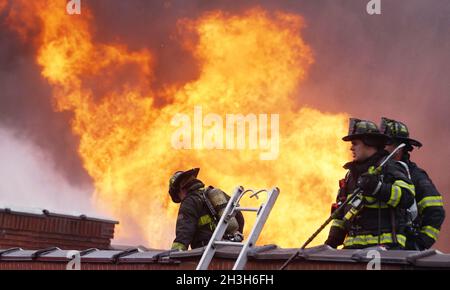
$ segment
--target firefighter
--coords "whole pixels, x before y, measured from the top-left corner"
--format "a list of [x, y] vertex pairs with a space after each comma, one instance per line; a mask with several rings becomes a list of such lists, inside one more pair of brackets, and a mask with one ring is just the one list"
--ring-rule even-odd
[[404, 249], [406, 242], [405, 231], [406, 223], [405, 212], [413, 204], [415, 191], [412, 183], [408, 178], [404, 167], [390, 158], [383, 167], [380, 174], [373, 170], [382, 163], [388, 154], [384, 149], [389, 137], [380, 133], [376, 124], [370, 121], [350, 118], [349, 134], [342, 139], [351, 143], [351, 149], [353, 156], [353, 161], [346, 163], [343, 167], [348, 170], [345, 179], [339, 181], [340, 186], [336, 202], [343, 202], [359, 187], [362, 191], [364, 206], [352, 219], [346, 221], [346, 214], [351, 208], [345, 209], [342, 215], [333, 220], [328, 237], [325, 244], [335, 248], [343, 244], [344, 249], [357, 249], [380, 245], [388, 249]]
[[[186, 171], [178, 171], [170, 178], [169, 185], [169, 193], [174, 203], [181, 203], [178, 214], [176, 225], [176, 237], [172, 245], [172, 249], [182, 250], [187, 250], [189, 246], [193, 249], [207, 245], [214, 231], [220, 216], [214, 215], [211, 211], [216, 206], [210, 203], [208, 208], [208, 193], [212, 192], [224, 196], [228, 202], [229, 198], [223, 191], [214, 188], [210, 186], [206, 188], [203, 182], [197, 178], [200, 168], [196, 168]], [[229, 239], [236, 241], [242, 241], [243, 237], [242, 235], [244, 224], [242, 213], [238, 212], [236, 216], [237, 231], [233, 229], [233, 234], [228, 236]]]
[[408, 232], [407, 238], [407, 249], [412, 250], [424, 250], [430, 248], [437, 241], [441, 226], [445, 218], [445, 212], [442, 197], [431, 180], [426, 172], [410, 160], [410, 153], [415, 147], [420, 148], [422, 143], [409, 137], [409, 131], [406, 125], [401, 122], [383, 117], [380, 126], [381, 132], [390, 137], [392, 141], [385, 148], [388, 152], [392, 152], [395, 147], [402, 143], [407, 145], [396, 153], [395, 159], [404, 163], [409, 172], [411, 179], [415, 186], [416, 195], [415, 198], [417, 205], [417, 212], [411, 214], [412, 226]]

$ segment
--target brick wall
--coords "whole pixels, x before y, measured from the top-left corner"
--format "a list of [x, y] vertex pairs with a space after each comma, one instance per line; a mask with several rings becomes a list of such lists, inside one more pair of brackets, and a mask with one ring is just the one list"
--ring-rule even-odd
[[81, 217], [43, 215], [32, 215], [16, 213], [12, 213], [5, 211], [0, 211], [0, 248], [6, 249], [13, 247], [19, 247], [29, 249], [41, 249], [51, 247], [58, 247], [62, 249], [72, 249], [81, 250], [91, 248], [107, 249], [110, 245], [110, 241], [114, 236], [114, 229], [116, 222], [96, 220]]

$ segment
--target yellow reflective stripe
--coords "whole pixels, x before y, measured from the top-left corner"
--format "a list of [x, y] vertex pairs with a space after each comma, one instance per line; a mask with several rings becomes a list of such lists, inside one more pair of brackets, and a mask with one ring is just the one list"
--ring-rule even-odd
[[366, 208], [373, 208], [375, 209], [380, 208], [385, 209], [389, 207], [384, 203], [381, 203], [380, 207], [379, 205], [378, 207], [378, 203], [374, 203], [376, 204], [365, 205]]
[[184, 251], [188, 249], [187, 248], [184, 244], [178, 242], [174, 242], [172, 245], [171, 249], [176, 250]]
[[419, 213], [422, 213], [423, 210], [428, 207], [435, 206], [443, 206], [443, 201], [441, 196], [430, 196], [424, 198], [418, 203], [418, 207]]
[[372, 203], [376, 202], [377, 200], [376, 198], [369, 196], [364, 196], [364, 198], [367, 202], [371, 204]]
[[364, 196], [364, 199], [368, 202], [364, 206], [368, 208], [388, 208], [388, 206], [383, 202], [378, 202], [378, 200], [374, 197], [368, 196]]
[[216, 225], [211, 216], [209, 215], [204, 215], [199, 218], [198, 224], [199, 228], [200, 226], [209, 225], [211, 231], [214, 231], [216, 227]]
[[401, 197], [401, 188], [397, 185], [394, 183], [391, 188], [391, 194], [389, 199], [387, 202], [387, 204], [393, 207], [395, 207], [399, 204]]
[[[378, 236], [368, 235], [358, 235], [356, 236], [347, 236], [344, 242], [344, 246], [348, 246], [361, 245], [359, 246], [373, 245], [378, 244]], [[393, 243], [392, 234], [393, 233], [385, 233], [380, 236], [380, 243], [382, 244], [386, 244]], [[406, 242], [406, 238], [404, 235], [398, 234], [396, 236], [399, 244], [404, 247]]]
[[400, 234], [396, 235], [398, 243], [404, 247], [406, 243], [406, 236]]
[[333, 226], [336, 227], [343, 229], [344, 229], [344, 221], [338, 219], [334, 219], [331, 225], [332, 228]]
[[371, 204], [365, 204], [364, 206], [367, 208], [387, 208], [389, 207], [386, 203], [382, 202], [379, 204], [379, 202], [377, 202], [373, 203], [373, 202], [373, 201], [369, 203]]
[[198, 226], [202, 226], [206, 225], [210, 223], [212, 223], [212, 219], [210, 215], [204, 215], [200, 217], [198, 222]]
[[434, 240], [437, 240], [438, 236], [440, 232], [441, 231], [431, 226], [425, 226], [423, 227], [422, 227], [420, 232], [425, 234]]
[[398, 186], [404, 188], [408, 190], [415, 196], [415, 186], [412, 184], [410, 184], [402, 180], [397, 180], [393, 183]]
[[393, 184], [391, 188], [391, 194], [387, 204], [393, 207], [397, 207], [401, 199], [402, 195], [402, 188], [403, 188], [409, 191], [415, 196], [415, 189], [414, 185], [406, 183], [405, 181], [401, 180], [396, 180]]

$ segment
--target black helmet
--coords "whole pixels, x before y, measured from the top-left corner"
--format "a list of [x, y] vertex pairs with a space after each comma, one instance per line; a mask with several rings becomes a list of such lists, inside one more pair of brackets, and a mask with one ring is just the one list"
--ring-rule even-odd
[[378, 141], [373, 143], [385, 144], [390, 138], [383, 134], [381, 134], [377, 126], [374, 122], [354, 118], [350, 118], [349, 123], [349, 130], [348, 135], [342, 138], [343, 141], [351, 141], [355, 139], [360, 139], [364, 141], [364, 139], [368, 139]]
[[196, 178], [199, 172], [200, 168], [194, 168], [187, 171], [178, 171], [172, 175], [172, 176], [169, 181], [169, 193], [174, 203], [180, 203], [181, 201], [178, 195], [178, 194], [180, 190], [180, 185], [183, 180], [187, 178], [192, 176]]
[[422, 143], [416, 140], [409, 138], [409, 131], [406, 125], [403, 123], [395, 120], [382, 117], [381, 122], [380, 128], [382, 133], [390, 137], [393, 141], [397, 141], [401, 143], [405, 143], [411, 146], [421, 147]]

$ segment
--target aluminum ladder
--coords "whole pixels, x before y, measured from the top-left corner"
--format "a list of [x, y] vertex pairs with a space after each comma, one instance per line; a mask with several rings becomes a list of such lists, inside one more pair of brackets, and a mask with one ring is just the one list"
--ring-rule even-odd
[[[246, 190], [241, 186], [236, 188], [232, 197], [229, 201], [207, 246], [197, 267], [196, 270], [207, 270], [216, 252], [216, 246], [220, 245], [241, 247], [239, 255], [233, 267], [233, 270], [240, 270], [244, 269], [248, 259], [247, 255], [248, 251], [252, 249], [258, 239], [261, 232], [265, 224], [279, 194], [280, 190], [276, 187], [272, 188], [269, 192], [265, 189], [256, 192], [250, 189]], [[245, 211], [256, 212], [257, 217], [252, 229], [246, 241], [242, 242], [222, 241], [223, 237], [227, 228], [229, 221], [237, 211]], [[268, 192], [267, 200], [258, 207], [256, 208], [240, 207], [239, 202], [241, 199], [248, 191], [252, 193], [250, 197], [254, 197], [258, 198], [258, 194], [262, 192]]]

